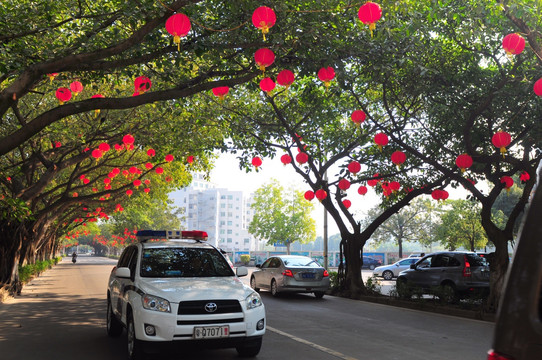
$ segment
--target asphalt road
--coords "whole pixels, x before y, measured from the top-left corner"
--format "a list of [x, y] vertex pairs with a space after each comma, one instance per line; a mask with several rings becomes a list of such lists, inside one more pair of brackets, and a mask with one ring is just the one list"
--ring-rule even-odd
[[[267, 329], [261, 351], [257, 358], [261, 360], [287, 360], [291, 359], [330, 360], [334, 359], [363, 360], [381, 359], [386, 360], [411, 360], [486, 359], [486, 350], [490, 347], [493, 329], [492, 323], [473, 320], [327, 296], [322, 299], [316, 299], [311, 295], [289, 295], [275, 298], [265, 291], [261, 293], [267, 312]], [[106, 283], [110, 271], [115, 262], [104, 258], [80, 256], [76, 265], [66, 259], [25, 286], [20, 296], [0, 305], [0, 359], [5, 360], [126, 359], [125, 334], [119, 338], [112, 339], [107, 336], [105, 330], [105, 305]], [[162, 360], [181, 359], [238, 359], [237, 353], [233, 348], [220, 350], [184, 351], [149, 358]]]

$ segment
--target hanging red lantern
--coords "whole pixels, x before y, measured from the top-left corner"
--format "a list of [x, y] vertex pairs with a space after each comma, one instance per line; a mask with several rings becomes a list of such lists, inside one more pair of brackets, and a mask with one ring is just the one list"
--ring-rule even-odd
[[128, 145], [133, 144], [135, 140], [133, 136], [130, 134], [128, 134], [123, 137], [123, 143]]
[[63, 87], [57, 89], [55, 95], [59, 101], [60, 105], [62, 105], [66, 102], [70, 100], [72, 96], [70, 89]]
[[373, 179], [369, 180], [368, 180], [367, 184], [372, 187], [376, 186], [381, 180], [380, 177], [381, 176], [377, 173], [373, 175]]
[[517, 33], [512, 33], [505, 36], [502, 41], [502, 45], [507, 55], [515, 55], [520, 54], [524, 50], [525, 46], [525, 40], [522, 36]]
[[315, 192], [315, 194], [316, 198], [320, 201], [323, 201], [327, 196], [327, 192], [325, 190], [321, 189], [320, 189]]
[[471, 167], [473, 163], [472, 157], [467, 154], [462, 154], [457, 157], [455, 162], [457, 166], [461, 169], [461, 172], [465, 172], [467, 168]]
[[534, 91], [537, 96], [542, 96], [542, 78], [538, 80], [537, 80], [534, 85], [533, 88]]
[[278, 84], [287, 88], [294, 82], [295, 78], [295, 76], [293, 72], [289, 70], [282, 70], [277, 76], [277, 82]]
[[103, 182], [105, 183], [103, 184], [107, 184], [106, 185], [111, 183], [111, 179], [109, 178], [104, 178]]
[[369, 25], [369, 29], [371, 33], [371, 37], [373, 36], [373, 32], [376, 27], [376, 22], [381, 19], [382, 14], [382, 10], [380, 6], [376, 3], [368, 1], [359, 8], [358, 15], [359, 20], [365, 25]]
[[141, 186], [142, 183], [140, 179], [137, 179], [133, 181], [133, 185], [137, 188], [137, 187]]
[[148, 163], [145, 164], [145, 168], [149, 170], [153, 168], [153, 164], [148, 162]]
[[432, 198], [438, 201], [447, 199], [449, 195], [447, 191], [446, 190], [438, 189], [434, 189], [432, 193]]
[[261, 71], [265, 72], [266, 67], [268, 67], [273, 64], [273, 63], [275, 59], [275, 55], [273, 51], [267, 48], [262, 48], [258, 50], [257, 50], [254, 55], [255, 61]]
[[187, 157], [187, 162], [188, 164], [192, 164], [194, 161], [194, 156], [191, 155]]
[[103, 152], [101, 150], [97, 149], [96, 149], [92, 151], [91, 155], [96, 159], [98, 159], [102, 157], [103, 156]]
[[134, 84], [134, 91], [135, 91], [134, 95], [138, 95], [142, 93], [144, 93], [150, 89], [152, 85], [151, 81], [148, 77], [144, 76], [140, 76], [135, 79]]
[[350, 183], [347, 179], [341, 179], [338, 183], [338, 185], [339, 189], [343, 190], [343, 191], [348, 189], [349, 188], [351, 184]]
[[508, 133], [504, 131], [498, 131], [498, 132], [494, 134], [492, 138], [492, 142], [494, 146], [500, 149], [500, 151], [504, 158], [506, 151], [506, 147], [510, 145], [511, 141], [511, 135]]
[[501, 176], [500, 182], [505, 185], [504, 186], [507, 191], [509, 191], [511, 187], [512, 187], [514, 183], [513, 179], [509, 176], [503, 176], [502, 178]]
[[318, 78], [323, 82], [326, 87], [326, 90], [330, 85], [331, 81], [335, 78], [335, 72], [333, 68], [331, 67], [322, 67], [318, 72]]
[[148, 194], [150, 192], [150, 188], [144, 188], [143, 191]]
[[304, 198], [309, 201], [313, 200], [315, 196], [314, 192], [310, 190], [309, 190], [304, 193]]
[[395, 151], [391, 156], [391, 161], [397, 166], [398, 170], [402, 164], [406, 161], [406, 155], [404, 152], [400, 151]]
[[361, 185], [358, 189], [358, 193], [361, 195], [365, 195], [366, 194], [368, 190], [367, 187], [362, 185], [362, 187]]
[[361, 167], [360, 163], [356, 161], [351, 161], [348, 166], [348, 171], [349, 169], [350, 173], [354, 174], [358, 173], [361, 169]]
[[307, 162], [308, 160], [308, 155], [304, 152], [299, 152], [296, 156], [296, 160], [299, 164], [303, 164]]
[[252, 165], [256, 167], [257, 168], [261, 166], [262, 164], [262, 159], [259, 157], [253, 157], [252, 161]]
[[75, 97], [76, 96], [83, 91], [83, 87], [82, 83], [78, 81], [75, 81], [70, 84], [70, 89]]
[[524, 171], [523, 171], [520, 176], [520, 180], [522, 183], [526, 183], [530, 178], [530, 176], [528, 172]]
[[385, 146], [388, 144], [389, 140], [387, 135], [383, 133], [379, 133], [374, 136], [374, 141], [377, 145], [380, 151], [382, 151], [383, 146]]
[[154, 157], [155, 155], [156, 154], [154, 149], [151, 148], [147, 150], [147, 155], [150, 157]]
[[395, 181], [393, 181], [389, 183], [389, 187], [392, 192], [396, 192], [399, 191], [401, 186], [399, 182]]
[[51, 83], [55, 78], [56, 78], [56, 75], [57, 77], [59, 73], [48, 73], [47, 75]]
[[357, 126], [359, 126], [365, 121], [366, 117], [366, 113], [361, 110], [355, 110], [351, 115], [351, 119], [354, 123]]
[[103, 152], [105, 153], [106, 152], [110, 150], [110, 145], [106, 143], [101, 143], [98, 148]]
[[168, 18], [165, 24], [166, 29], [170, 34], [174, 36], [173, 42], [178, 45], [178, 49], [180, 52], [180, 38], [186, 36], [190, 30], [191, 26], [190, 19], [185, 15], [181, 13], [177, 13], [179, 14], [175, 14]]
[[267, 93], [268, 93], [273, 90], [276, 86], [275, 82], [270, 78], [268, 77], [264, 77], [260, 82], [260, 86], [261, 90]]
[[265, 6], [261, 6], [256, 9], [253, 13], [252, 18], [252, 22], [254, 26], [262, 31], [264, 41], [266, 41], [265, 34], [269, 33], [269, 29], [275, 25], [276, 21], [276, 16], [274, 10], [270, 8]]
[[222, 101], [228, 93], [230, 88], [227, 86], [223, 86], [221, 87], [217, 87], [212, 89], [213, 94], [217, 97]]
[[126, 191], [126, 194], [130, 197], [133, 193], [134, 192], [130, 189]]
[[157, 167], [155, 170], [155, 172], [159, 175], [163, 173], [164, 171], [165, 170], [161, 167]]
[[292, 160], [291, 156], [289, 154], [285, 154], [283, 155], [282, 155], [280, 159], [284, 166], [285, 165], [290, 164]]
[[172, 162], [174, 160], [174, 156], [170, 154], [169, 154], [165, 156], [165, 161], [168, 162]]
[[347, 199], [346, 199], [342, 201], [343, 206], [347, 209], [351, 207], [351, 201]]

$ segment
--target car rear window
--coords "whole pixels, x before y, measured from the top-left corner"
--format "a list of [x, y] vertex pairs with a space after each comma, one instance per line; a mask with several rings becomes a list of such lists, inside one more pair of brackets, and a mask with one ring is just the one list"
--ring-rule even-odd
[[467, 259], [471, 267], [483, 266], [487, 266], [487, 264], [486, 259], [483, 258], [475, 254], [466, 254]]
[[304, 257], [290, 257], [292, 258], [282, 259], [286, 267], [313, 267], [317, 268], [321, 267], [316, 261], [310, 258]]
[[190, 248], [151, 248], [144, 249], [142, 255], [140, 277], [162, 277], [166, 278], [179, 277], [204, 277], [227, 276], [234, 276], [232, 269], [222, 255], [216, 249]]

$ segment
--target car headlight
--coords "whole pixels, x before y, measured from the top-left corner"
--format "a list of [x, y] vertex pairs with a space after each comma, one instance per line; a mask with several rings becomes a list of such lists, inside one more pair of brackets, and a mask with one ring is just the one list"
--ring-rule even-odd
[[248, 296], [245, 300], [247, 307], [247, 309], [253, 309], [263, 305], [260, 295], [256, 292], [254, 292]]
[[165, 299], [159, 297], [146, 294], [142, 298], [142, 303], [144, 308], [148, 310], [158, 311], [163, 312], [171, 312], [171, 309], [169, 301]]

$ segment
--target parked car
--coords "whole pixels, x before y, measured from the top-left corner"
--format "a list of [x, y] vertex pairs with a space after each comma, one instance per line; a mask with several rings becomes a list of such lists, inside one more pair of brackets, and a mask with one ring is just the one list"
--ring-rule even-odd
[[410, 268], [410, 265], [414, 264], [421, 258], [410, 257], [408, 258], [399, 260], [393, 264], [389, 265], [381, 266], [376, 267], [373, 271], [373, 276], [383, 277], [386, 280], [392, 280], [392, 278], [397, 277], [401, 271], [405, 270]]
[[382, 261], [371, 257], [365, 256], [363, 256], [362, 259], [363, 263], [362, 265], [362, 269], [368, 269], [373, 270], [377, 267], [382, 265]]
[[412, 257], [419, 258], [424, 257], [426, 254], [423, 252], [415, 252], [413, 254], [412, 252], [409, 256], [411, 259]]
[[254, 356], [259, 353], [266, 325], [265, 309], [259, 294], [243, 283], [236, 277], [249, 275], [247, 267], [238, 267], [235, 273], [219, 250], [206, 242], [207, 234], [201, 231], [138, 231], [139, 243], [128, 246], [121, 255], [109, 278], [107, 289], [107, 333], [114, 338], [127, 329], [128, 359], [139, 359], [144, 357], [146, 352], [162, 345], [236, 348], [240, 356]]
[[542, 211], [542, 188], [540, 184], [541, 169], [539, 169], [538, 186], [533, 195], [521, 228], [514, 254], [514, 260], [509, 268], [495, 323], [492, 347], [487, 356], [487, 360], [525, 360], [540, 359], [542, 351], [542, 243], [542, 223], [539, 218]]
[[322, 298], [330, 285], [329, 272], [316, 261], [309, 257], [294, 255], [281, 255], [271, 257], [266, 260], [261, 265], [257, 265], [257, 269], [251, 274], [250, 285], [256, 291], [260, 291], [260, 289], [266, 289], [270, 290], [272, 295], [276, 296], [284, 292], [309, 293], [314, 293], [315, 298]]
[[398, 277], [396, 285], [399, 295], [403, 297], [410, 297], [414, 287], [421, 289], [422, 292], [435, 294], [449, 302], [456, 301], [475, 292], [485, 292], [489, 291], [489, 281], [490, 271], [486, 261], [482, 258], [472, 252], [438, 252], [427, 255], [414, 264], [408, 269], [401, 272]]

